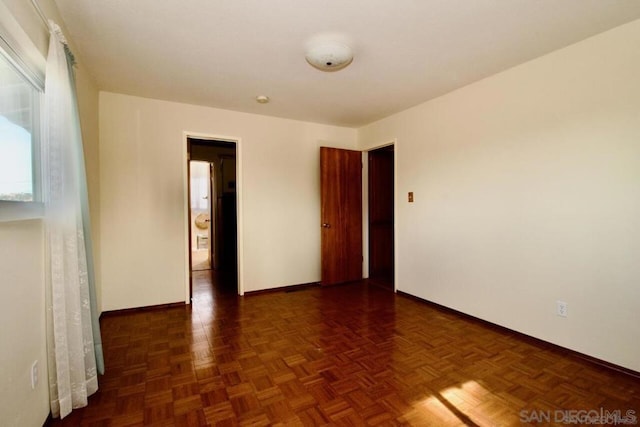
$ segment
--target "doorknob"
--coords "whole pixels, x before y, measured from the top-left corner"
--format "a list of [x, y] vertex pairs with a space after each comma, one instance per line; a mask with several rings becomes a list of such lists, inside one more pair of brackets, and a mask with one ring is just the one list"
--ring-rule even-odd
[[324, 228], [331, 228], [331, 225], [328, 223], [323, 223], [322, 226]]

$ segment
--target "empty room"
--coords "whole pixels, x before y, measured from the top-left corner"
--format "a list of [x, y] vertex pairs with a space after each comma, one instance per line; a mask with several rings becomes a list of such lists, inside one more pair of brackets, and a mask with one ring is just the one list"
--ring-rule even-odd
[[434, 426], [638, 425], [640, 421], [640, 0], [372, 0], [366, 1], [160, 0], [0, 0], [0, 411], [1, 426], [417, 425]]

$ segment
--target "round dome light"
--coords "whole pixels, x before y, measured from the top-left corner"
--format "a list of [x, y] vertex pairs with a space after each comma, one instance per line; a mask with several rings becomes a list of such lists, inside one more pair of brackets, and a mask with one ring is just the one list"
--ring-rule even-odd
[[322, 71], [336, 71], [344, 68], [350, 64], [354, 58], [350, 47], [340, 43], [323, 43], [312, 47], [308, 50], [305, 56], [308, 63], [314, 67]]

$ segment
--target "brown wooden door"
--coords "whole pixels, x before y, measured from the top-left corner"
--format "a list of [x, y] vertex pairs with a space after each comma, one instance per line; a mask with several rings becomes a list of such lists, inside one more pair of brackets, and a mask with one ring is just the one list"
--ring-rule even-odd
[[329, 285], [362, 279], [362, 161], [361, 152], [349, 150], [321, 147], [321, 205], [322, 285]]
[[384, 284], [393, 287], [394, 264], [394, 156], [393, 145], [369, 152], [368, 158], [369, 164], [368, 174], [369, 202], [369, 278], [374, 279], [381, 279]]

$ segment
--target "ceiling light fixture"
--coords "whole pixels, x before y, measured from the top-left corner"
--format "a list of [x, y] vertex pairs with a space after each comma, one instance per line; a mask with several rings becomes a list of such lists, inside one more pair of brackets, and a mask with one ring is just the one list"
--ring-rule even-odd
[[345, 44], [337, 42], [321, 42], [309, 47], [305, 56], [308, 63], [317, 69], [327, 72], [338, 71], [348, 66], [353, 61], [353, 54], [351, 48]]
[[256, 97], [256, 102], [262, 104], [270, 103], [268, 102], [270, 101], [269, 97], [268, 97], [264, 95], [260, 95]]

